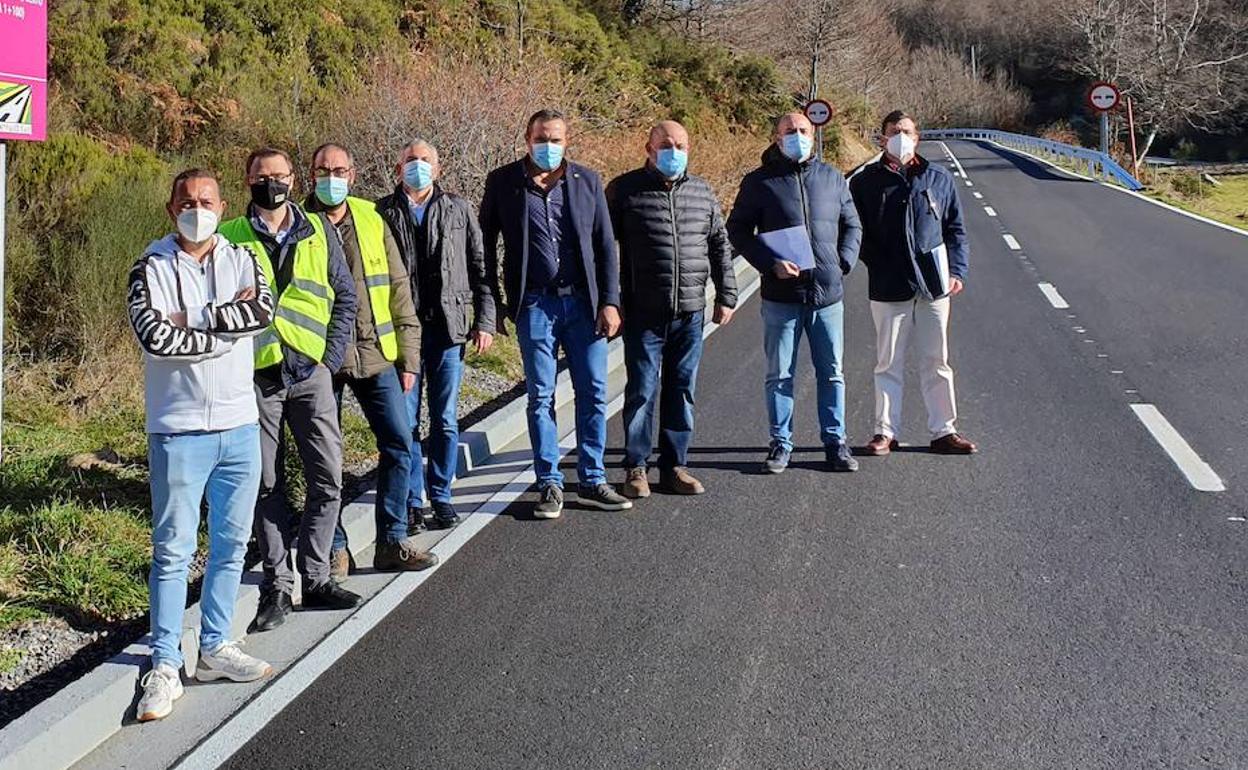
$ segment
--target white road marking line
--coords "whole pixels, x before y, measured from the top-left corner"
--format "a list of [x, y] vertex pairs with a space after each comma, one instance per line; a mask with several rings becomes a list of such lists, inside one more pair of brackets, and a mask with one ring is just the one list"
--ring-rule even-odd
[[[956, 156], [942, 140], [941, 144], [947, 154], [957, 167], [958, 173], [963, 179], [968, 179], [965, 170]], [[970, 181], [968, 180], [966, 185], [970, 186]]]
[[1227, 521], [1234, 522], [1243, 522], [1248, 521], [1245, 517], [1237, 516], [1227, 517]]
[[965, 185], [968, 187], [974, 187], [973, 182], [968, 179], [965, 180]]
[[982, 193], [976, 192], [972, 192], [973, 196], [977, 199], [982, 199], [983, 197]]
[[1204, 462], [1192, 448], [1153, 404], [1130, 404], [1132, 410], [1184, 475], [1192, 487], [1200, 491], [1215, 492], [1225, 491], [1224, 483], [1208, 464]]
[[1016, 251], [1021, 250], [1021, 246], [1015, 237], [1011, 234], [1005, 232], [1002, 237], [1010, 249]]
[[1108, 354], [1104, 353], [1098, 353], [1096, 358], [1108, 358]]
[[1038, 288], [1044, 295], [1051, 305], [1056, 309], [1065, 309], [1069, 307], [1066, 301], [1052, 284], [1045, 282], [1037, 283]]
[[1110, 373], [1114, 375], [1121, 375], [1124, 373], [1123, 370], [1111, 370]]
[[992, 207], [984, 206], [984, 210], [987, 215], [991, 217], [995, 217], [998, 215]]

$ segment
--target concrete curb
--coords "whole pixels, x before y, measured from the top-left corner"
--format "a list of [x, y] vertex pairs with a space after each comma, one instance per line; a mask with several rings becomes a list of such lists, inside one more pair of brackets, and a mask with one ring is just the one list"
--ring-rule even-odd
[[[145, 636], [0, 730], [0, 770], [17, 770], [66, 768], [83, 759], [129, 723], [138, 694], [138, 680], [147, 669], [150, 650]], [[527, 432], [526, 397], [522, 394], [497, 411], [461, 431], [459, 465], [461, 475], [478, 466]], [[373, 546], [373, 511], [374, 492], [370, 490], [343, 508], [343, 524], [355, 557]], [[259, 568], [245, 574], [234, 612], [234, 634], [241, 638], [259, 603]], [[183, 649], [189, 671], [195, 664], [200, 607], [197, 603], [188, 608], [184, 622]], [[757, 273], [742, 258], [734, 262], [742, 303], [759, 281]], [[608, 375], [621, 375], [624, 358], [622, 340], [617, 338], [610, 345], [608, 356]], [[556, 396], [557, 408], [567, 404], [573, 396], [570, 376], [566, 370], [559, 374]], [[708, 286], [708, 303], [714, 294]]]

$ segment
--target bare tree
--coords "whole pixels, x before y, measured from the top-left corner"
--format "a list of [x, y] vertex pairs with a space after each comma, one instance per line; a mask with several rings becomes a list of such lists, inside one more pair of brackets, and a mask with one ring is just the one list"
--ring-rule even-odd
[[1158, 135], [1191, 128], [1213, 132], [1229, 124], [1248, 97], [1245, 67], [1248, 62], [1248, 19], [1232, 0], [1078, 0], [1066, 14], [1079, 32], [1082, 44], [1073, 57], [1074, 69], [1084, 76], [1115, 81], [1134, 101], [1139, 123], [1149, 130], [1139, 156], [1145, 156]]

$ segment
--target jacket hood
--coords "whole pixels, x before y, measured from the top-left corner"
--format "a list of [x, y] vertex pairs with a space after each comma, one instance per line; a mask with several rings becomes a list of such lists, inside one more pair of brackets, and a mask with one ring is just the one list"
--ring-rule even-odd
[[149, 255], [164, 256], [166, 257], [176, 255], [179, 249], [179, 247], [176, 234], [171, 233], [163, 237], [152, 241], [146, 248], [144, 253]]
[[792, 160], [781, 152], [777, 145], [773, 141], [763, 152], [761, 156], [761, 161], [763, 166], [782, 166], [786, 168], [800, 167], [808, 165], [812, 162], [813, 156], [799, 163]]

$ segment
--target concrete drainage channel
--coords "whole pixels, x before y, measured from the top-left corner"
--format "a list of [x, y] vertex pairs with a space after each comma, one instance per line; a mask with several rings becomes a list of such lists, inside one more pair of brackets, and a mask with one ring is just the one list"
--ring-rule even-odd
[[[319, 646], [356, 616], [389, 612], [371, 600], [400, 579], [422, 582], [430, 573], [400, 575], [379, 573], [363, 568], [372, 561], [374, 494], [371, 490], [344, 507], [343, 516], [354, 558], [361, 568], [347, 584], [366, 598], [366, 604], [351, 612], [295, 612], [281, 629], [246, 638], [246, 651], [272, 662], [277, 673], [267, 681], [249, 684], [190, 684], [169, 719], [140, 725], [132, 719], [138, 679], [146, 669], [149, 651], [144, 637], [0, 730], [0, 770], [50, 770], [54, 768], [168, 768], [200, 744], [268, 688], [278, 686], [283, 676], [304, 658], [313, 658]], [[457, 507], [471, 514], [457, 530], [421, 533], [421, 546], [431, 548], [447, 538], [451, 554], [509, 504], [533, 480], [523, 395], [462, 432], [456, 494]], [[260, 574], [258, 568], [246, 574], [235, 610], [235, 636], [240, 639], [257, 608]], [[620, 339], [612, 341], [608, 358], [610, 414], [619, 409], [624, 385], [623, 347]], [[556, 395], [560, 426], [572, 426], [572, 388], [567, 371], [560, 373]], [[759, 286], [758, 274], [740, 257], [735, 262], [741, 305]], [[183, 642], [189, 672], [194, 670], [196, 645], [193, 631], [186, 630]], [[198, 627], [199, 604], [187, 610], [186, 626]]]

